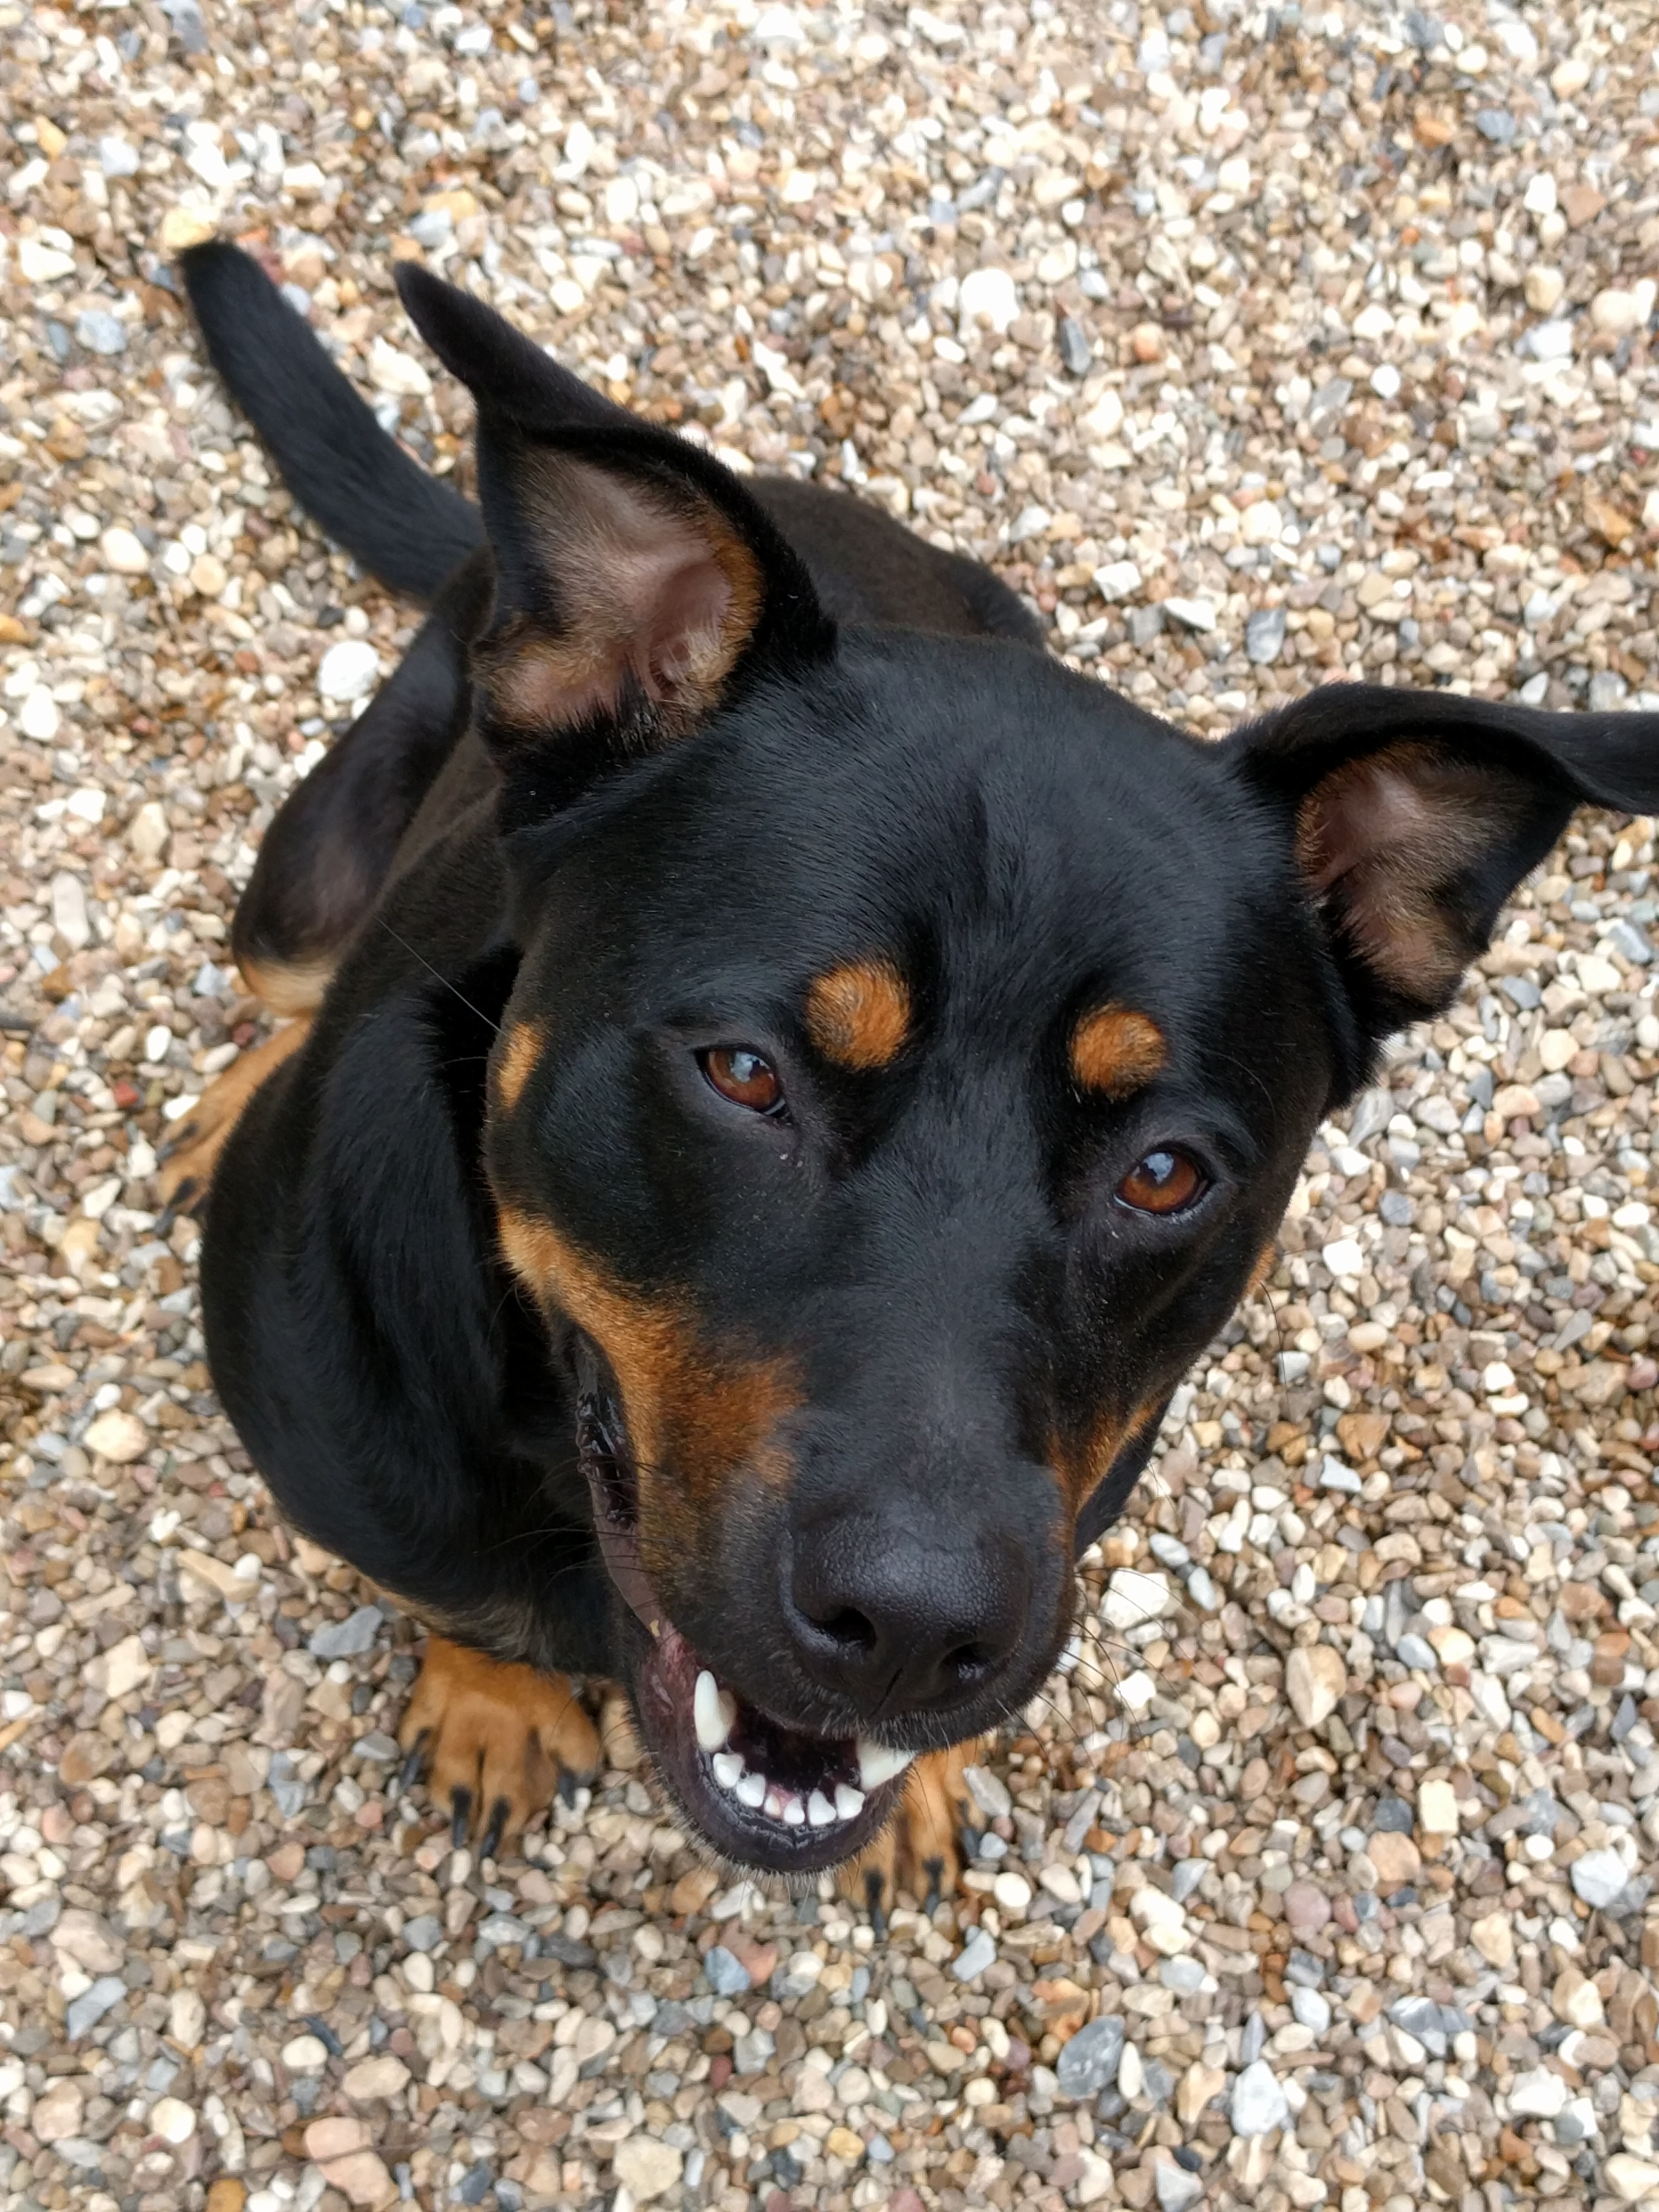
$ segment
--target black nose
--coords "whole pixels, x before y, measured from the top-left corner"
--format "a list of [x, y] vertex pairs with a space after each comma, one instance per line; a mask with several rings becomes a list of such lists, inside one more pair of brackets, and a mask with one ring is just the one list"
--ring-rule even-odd
[[822, 1687], [854, 1701], [868, 1713], [927, 1707], [946, 1709], [978, 1693], [1021, 1644], [1031, 1600], [1030, 1571], [1018, 1550], [943, 1529], [930, 1537], [857, 1514], [834, 1516], [797, 1533], [784, 1606], [801, 1663]]

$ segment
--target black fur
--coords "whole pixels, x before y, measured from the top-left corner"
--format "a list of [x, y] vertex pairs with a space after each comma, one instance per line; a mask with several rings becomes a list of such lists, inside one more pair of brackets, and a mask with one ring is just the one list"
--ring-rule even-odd
[[[215, 1378], [258, 1463], [300, 1525], [441, 1623], [501, 1656], [620, 1677], [693, 1821], [715, 1820], [653, 1703], [659, 1656], [632, 1601], [612, 1518], [638, 1553], [664, 1616], [720, 1678], [803, 1742], [871, 1731], [911, 1747], [957, 1741], [1017, 1707], [1040, 1682], [1067, 1629], [1072, 1545], [1122, 1503], [1163, 1402], [1230, 1312], [1281, 1213], [1312, 1129], [1365, 1079], [1389, 1028], [1445, 1005], [1509, 893], [1585, 799], [1637, 810], [1659, 803], [1655, 719], [1547, 716], [1449, 696], [1334, 685], [1212, 745], [1198, 743], [1037, 651], [1033, 622], [1003, 586], [835, 492], [728, 475], [703, 453], [623, 416], [464, 295], [405, 275], [405, 301], [478, 401], [488, 555], [447, 592], [404, 670], [273, 826], [236, 939], [278, 960], [334, 949], [340, 966], [307, 1046], [255, 1097], [222, 1159], [208, 1218], [203, 1294]], [[236, 348], [216, 318], [280, 316], [219, 249], [190, 275], [213, 356], [296, 471], [311, 466], [310, 410], [374, 447], [345, 457], [359, 482], [404, 482], [309, 339]], [[908, 1022], [887, 1064], [842, 1065], [811, 1022], [813, 980], [875, 959], [902, 974]], [[1112, 1004], [1155, 1021], [1165, 1062], [1123, 1096], [1084, 1088], [1070, 1054], [1079, 1022]], [[720, 1055], [742, 1048], [776, 1071], [788, 1110], [763, 1116], [714, 1087]], [[1202, 1180], [1187, 1210], [1160, 1217], [1125, 1195], [1145, 1164], [1185, 1155]], [[425, 584], [471, 544], [452, 511], [428, 547], [422, 492], [398, 528]], [[628, 1422], [678, 1359], [693, 1375], [645, 1462]], [[507, 1264], [514, 1221], [542, 1224], [565, 1291]], [[811, 1847], [727, 1835], [715, 1842], [757, 1863], [810, 1871]], [[639, 635], [606, 629], [616, 605], [638, 607]]]

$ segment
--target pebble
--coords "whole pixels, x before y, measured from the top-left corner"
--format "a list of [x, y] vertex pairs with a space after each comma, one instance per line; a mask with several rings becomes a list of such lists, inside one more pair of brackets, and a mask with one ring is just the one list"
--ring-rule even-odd
[[89, 351], [100, 356], [112, 356], [124, 353], [127, 344], [127, 331], [123, 322], [114, 315], [104, 310], [88, 310], [77, 318], [75, 327], [76, 342]]
[[995, 1942], [983, 1929], [975, 1929], [952, 1964], [951, 1971], [955, 1979], [965, 1984], [974, 1981], [995, 1962], [997, 1955]]
[[1588, 1850], [1574, 1861], [1569, 1873], [1573, 1892], [1593, 1909], [1609, 1906], [1620, 1896], [1629, 1882], [1629, 1871], [1620, 1854], [1611, 1848]]
[[1242, 2069], [1233, 2084], [1228, 2104], [1229, 2118], [1235, 2135], [1247, 2139], [1264, 2136], [1285, 2126], [1290, 2116], [1289, 2105], [1283, 2087], [1266, 2061], [1259, 2059]]
[[1306, 1729], [1318, 1729], [1329, 1718], [1346, 1686], [1346, 1668], [1339, 1651], [1323, 1643], [1294, 1647], [1285, 1662], [1285, 1693], [1299, 1723]]
[[324, 698], [344, 704], [365, 697], [378, 684], [381, 672], [380, 658], [375, 647], [366, 640], [349, 637], [331, 647], [324, 655], [317, 673], [318, 690]]
[[684, 2162], [680, 2150], [645, 2135], [627, 2136], [617, 2145], [613, 2156], [613, 2169], [617, 2180], [638, 2203], [659, 2197], [678, 2183]]
[[1121, 2015], [1104, 2015], [1084, 2026], [1062, 2046], [1054, 2067], [1060, 2091], [1066, 2095], [1080, 2101], [1115, 2084], [1127, 2039], [1126, 2022]]
[[723, 1945], [715, 1944], [705, 1954], [702, 1963], [704, 1974], [709, 1986], [719, 1996], [728, 1997], [740, 1996], [750, 1989], [751, 1980], [748, 1970], [738, 1958]]
[[1279, 659], [1287, 636], [1287, 614], [1283, 605], [1256, 609], [1248, 618], [1245, 629], [1245, 647], [1248, 659], [1255, 665], [1272, 665]]
[[377, 1605], [366, 1605], [355, 1609], [344, 1620], [327, 1623], [315, 1630], [308, 1639], [307, 1648], [314, 1656], [325, 1660], [360, 1656], [372, 1650], [384, 1626], [386, 1618]]
[[106, 565], [112, 571], [120, 574], [136, 575], [148, 574], [150, 556], [143, 543], [133, 532], [121, 525], [111, 525], [100, 533], [100, 549]]

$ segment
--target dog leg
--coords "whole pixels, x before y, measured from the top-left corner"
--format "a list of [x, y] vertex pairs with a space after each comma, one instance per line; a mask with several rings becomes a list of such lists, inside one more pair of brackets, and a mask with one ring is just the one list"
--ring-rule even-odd
[[246, 1051], [210, 1084], [191, 1114], [178, 1125], [168, 1144], [159, 1180], [165, 1210], [189, 1213], [205, 1198], [220, 1152], [246, 1105], [259, 1085], [304, 1043], [311, 1028], [309, 1015], [286, 1024], [261, 1043]]
[[401, 1779], [405, 1785], [425, 1773], [434, 1801], [449, 1808], [456, 1847], [481, 1829], [480, 1856], [495, 1856], [503, 1839], [515, 1834], [550, 1802], [554, 1790], [592, 1779], [602, 1762], [599, 1736], [567, 1678], [520, 1664], [502, 1663], [434, 1634], [398, 1734], [406, 1757]]
[[970, 1741], [944, 1752], [922, 1755], [910, 1770], [903, 1800], [886, 1829], [866, 1850], [841, 1869], [838, 1880], [843, 1894], [868, 1913], [880, 1931], [886, 1912], [902, 1889], [930, 1911], [943, 1896], [954, 1893], [963, 1863], [960, 1832], [972, 1821], [972, 1801], [963, 1778], [963, 1769], [975, 1763], [980, 1743]]

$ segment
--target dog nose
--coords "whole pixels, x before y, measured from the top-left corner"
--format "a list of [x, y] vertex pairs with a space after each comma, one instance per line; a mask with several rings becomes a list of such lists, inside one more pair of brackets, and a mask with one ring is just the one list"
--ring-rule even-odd
[[1020, 1646], [1030, 1608], [1030, 1573], [1016, 1549], [986, 1544], [968, 1533], [957, 1540], [885, 1527], [872, 1516], [842, 1515], [800, 1531], [793, 1547], [785, 1606], [800, 1661], [814, 1680], [870, 1712], [922, 1707], [946, 1709], [975, 1695]]

